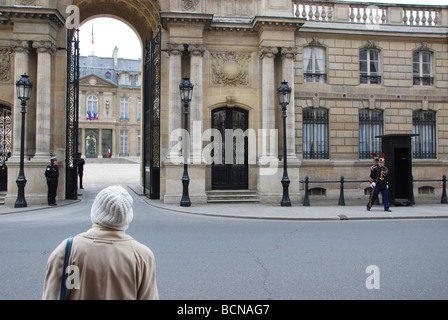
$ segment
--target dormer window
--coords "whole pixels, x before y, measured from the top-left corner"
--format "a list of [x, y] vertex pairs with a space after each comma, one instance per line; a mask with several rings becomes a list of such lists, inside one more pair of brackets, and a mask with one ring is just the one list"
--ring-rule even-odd
[[130, 75], [127, 73], [124, 73], [120, 74], [120, 85], [130, 85]]

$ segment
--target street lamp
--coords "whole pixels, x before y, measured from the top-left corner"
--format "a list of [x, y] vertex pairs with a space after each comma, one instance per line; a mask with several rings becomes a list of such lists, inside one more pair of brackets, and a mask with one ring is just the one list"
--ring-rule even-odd
[[25, 194], [24, 190], [27, 181], [24, 175], [24, 148], [25, 128], [25, 124], [26, 104], [30, 97], [32, 88], [32, 84], [29, 79], [29, 76], [25, 74], [21, 75], [21, 79], [16, 82], [17, 96], [21, 101], [21, 113], [22, 117], [21, 122], [21, 134], [20, 157], [20, 166], [19, 173], [18, 177], [16, 181], [18, 188], [18, 195], [15, 203], [15, 207], [28, 207], [25, 198]]
[[290, 101], [291, 89], [286, 81], [282, 81], [281, 85], [278, 89], [278, 99], [279, 103], [282, 107], [283, 127], [283, 160], [284, 164], [283, 169], [283, 176], [281, 181], [283, 188], [283, 196], [281, 202], [281, 206], [291, 206], [291, 202], [289, 196], [289, 192], [288, 190], [290, 182], [287, 171], [287, 145], [286, 128], [287, 106]]
[[188, 132], [188, 118], [189, 110], [188, 112], [189, 103], [192, 98], [192, 94], [194, 85], [190, 81], [188, 77], [185, 77], [179, 85], [181, 100], [184, 105], [184, 131], [183, 136], [184, 144], [183, 148], [184, 162], [184, 169], [182, 178], [183, 192], [180, 204], [180, 206], [187, 207], [191, 207], [191, 202], [189, 197], [188, 188], [190, 180], [188, 174], [188, 156], [189, 144], [187, 132]]

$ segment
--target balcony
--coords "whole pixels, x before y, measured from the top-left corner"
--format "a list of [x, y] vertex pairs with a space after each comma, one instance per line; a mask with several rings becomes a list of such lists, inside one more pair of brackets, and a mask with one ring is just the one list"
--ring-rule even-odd
[[396, 4], [332, 1], [299, 1], [293, 0], [293, 14], [297, 17], [304, 18], [308, 21], [319, 22], [339, 22], [353, 24], [360, 24], [377, 28], [383, 25], [396, 25], [407, 26], [430, 27], [444, 27], [448, 26], [448, 6], [444, 6]]

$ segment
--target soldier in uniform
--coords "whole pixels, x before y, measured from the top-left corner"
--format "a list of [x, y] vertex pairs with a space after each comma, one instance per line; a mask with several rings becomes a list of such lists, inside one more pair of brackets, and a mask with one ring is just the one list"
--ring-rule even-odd
[[[373, 197], [373, 202], [377, 198], [379, 193], [381, 192], [384, 208], [385, 211], [390, 212], [388, 196], [389, 180], [389, 172], [388, 168], [384, 165], [385, 159], [384, 160], [384, 153], [383, 156], [379, 161], [379, 170], [375, 170], [371, 179], [373, 180], [372, 184], [374, 189], [375, 189]], [[370, 210], [370, 201], [367, 206], [367, 210]]]
[[83, 189], [83, 173], [85, 162], [86, 161], [82, 158], [81, 157], [81, 153], [78, 153], [78, 173], [80, 185], [80, 189]]
[[379, 170], [380, 170], [379, 159], [376, 152], [374, 154], [374, 163], [371, 167], [370, 174], [370, 183], [371, 189], [369, 199], [369, 201], [367, 205], [367, 210], [370, 211], [370, 209], [374, 203], [376, 199], [375, 195], [376, 185], [375, 180]]
[[47, 201], [48, 199], [48, 205], [52, 206], [56, 206], [56, 197], [58, 181], [59, 173], [59, 168], [57, 164], [56, 163], [57, 159], [56, 156], [55, 156], [50, 159], [51, 163], [47, 166], [45, 173], [45, 176], [47, 180], [48, 190]]

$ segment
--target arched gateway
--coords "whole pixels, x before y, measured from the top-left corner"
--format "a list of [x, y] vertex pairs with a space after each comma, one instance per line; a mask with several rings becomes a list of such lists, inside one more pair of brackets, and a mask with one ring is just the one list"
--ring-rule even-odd
[[[155, 80], [160, 86], [160, 75], [155, 79], [156, 71], [152, 66], [154, 57], [160, 49], [160, 11], [165, 7], [156, 0], [103, 1], [99, 0], [50, 1], [45, 0], [6, 0], [1, 2], [0, 8], [1, 16], [0, 27], [5, 37], [0, 36], [0, 50], [2, 65], [2, 86], [0, 99], [13, 105], [12, 155], [8, 163], [8, 176], [6, 204], [14, 204], [17, 196], [16, 178], [19, 170], [21, 121], [20, 112], [21, 107], [16, 95], [15, 83], [24, 73], [28, 74], [33, 86], [32, 95], [27, 105], [25, 137], [24, 168], [26, 180], [25, 195], [28, 204], [46, 204], [46, 185], [43, 173], [51, 156], [56, 155], [60, 169], [58, 192], [58, 199], [77, 199], [77, 178], [76, 165], [77, 157], [78, 121], [79, 67], [77, 58], [79, 54], [76, 29], [84, 22], [92, 18], [103, 16], [113, 17], [127, 23], [136, 33], [141, 41], [145, 58], [142, 66], [145, 70], [142, 91], [145, 112], [144, 145], [151, 139], [156, 142], [155, 134], [160, 135], [148, 121], [158, 122], [150, 108], [155, 100], [160, 103], [154, 92]], [[152, 152], [148, 151], [142, 158], [142, 173], [146, 172], [145, 167], [152, 167], [155, 162]], [[150, 188], [149, 180], [154, 178], [142, 174], [142, 183], [149, 196]], [[159, 42], [153, 40], [159, 33]], [[160, 50], [157, 62], [160, 67]], [[153, 179], [158, 181], [158, 175]]]

